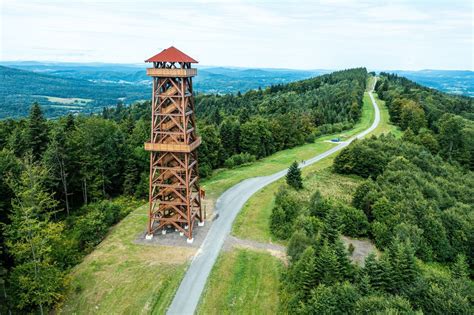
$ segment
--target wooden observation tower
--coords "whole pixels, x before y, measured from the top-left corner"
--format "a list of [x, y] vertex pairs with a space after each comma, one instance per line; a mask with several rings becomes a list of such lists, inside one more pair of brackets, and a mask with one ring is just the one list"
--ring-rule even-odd
[[197, 136], [194, 109], [192, 77], [197, 75], [197, 69], [191, 68], [191, 64], [198, 62], [174, 47], [170, 47], [145, 61], [152, 63], [153, 67], [147, 69], [147, 75], [153, 78], [151, 130], [151, 140], [145, 144], [145, 150], [150, 151], [149, 204], [149, 216], [146, 239], [151, 239], [159, 229], [165, 235], [167, 229], [172, 228], [187, 236], [188, 243], [193, 242], [193, 229], [196, 219], [200, 225], [204, 224], [201, 207], [201, 191], [199, 185], [197, 147], [201, 144], [201, 138]]

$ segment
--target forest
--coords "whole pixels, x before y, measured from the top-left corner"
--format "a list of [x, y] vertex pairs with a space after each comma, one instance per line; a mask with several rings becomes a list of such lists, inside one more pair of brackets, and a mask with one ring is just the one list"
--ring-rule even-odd
[[[63, 116], [53, 120], [47, 120], [39, 103], [32, 104], [28, 118], [0, 120], [0, 255], [0, 313], [46, 313], [60, 303], [69, 287], [68, 272], [99, 244], [111, 227], [139, 205], [143, 204], [148, 188], [148, 156], [142, 145], [149, 138], [150, 102], [144, 101], [128, 107], [120, 104], [115, 108], [105, 108], [101, 114]], [[229, 95], [197, 95], [196, 100], [199, 133], [204, 139], [199, 151], [200, 172], [203, 177], [212, 175], [212, 170], [223, 167], [235, 167], [269, 155], [277, 151], [313, 141], [316, 136], [350, 128], [360, 117], [367, 72], [364, 68], [336, 72], [307, 80]]]
[[[405, 131], [400, 140], [390, 134], [354, 141], [335, 158], [332, 172], [361, 177], [365, 179], [356, 189], [350, 205], [332, 198], [325, 199], [318, 190], [307, 200], [299, 194], [300, 184], [295, 184], [295, 174], [287, 177], [287, 185], [282, 186], [276, 195], [270, 223], [274, 236], [288, 242], [287, 253], [291, 262], [281, 276], [280, 309], [282, 313], [315, 314], [472, 314], [474, 310], [474, 285], [473, 281], [474, 249], [474, 183], [472, 171], [473, 133], [472, 98], [447, 95], [418, 85], [404, 78], [382, 72], [376, 88], [380, 97], [386, 101], [392, 121]], [[340, 239], [341, 235], [357, 238], [369, 238], [376, 246], [379, 252], [370, 254], [362, 265], [352, 263], [348, 256], [355, 249], [349, 245], [347, 249]]]

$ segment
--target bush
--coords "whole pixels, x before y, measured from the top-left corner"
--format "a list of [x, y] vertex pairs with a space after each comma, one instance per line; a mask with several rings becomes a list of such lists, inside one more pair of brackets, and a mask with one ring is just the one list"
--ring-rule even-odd
[[397, 296], [388, 296], [368, 295], [370, 296], [365, 296], [358, 300], [356, 304], [356, 309], [355, 313], [360, 314], [415, 314], [409, 302], [405, 299], [401, 297]]
[[299, 214], [300, 210], [300, 205], [298, 200], [294, 197], [290, 195], [288, 189], [282, 186], [276, 195], [275, 204], [270, 217], [270, 227], [273, 234], [277, 237], [281, 239], [288, 239], [291, 235], [293, 230], [293, 226], [295, 221]]
[[106, 217], [105, 213], [101, 212], [97, 209], [93, 209], [93, 210], [79, 217], [76, 221], [74, 226], [74, 230], [73, 234], [78, 241], [80, 247], [82, 251], [88, 252], [92, 250], [94, 246], [100, 243], [108, 230], [108, 226], [106, 223]]
[[335, 206], [337, 213], [340, 218], [340, 222], [342, 225], [342, 233], [347, 236], [356, 237], [366, 236], [368, 230], [369, 224], [366, 216], [362, 210], [349, 206], [342, 204], [340, 204]]
[[310, 244], [311, 243], [311, 239], [307, 236], [305, 232], [298, 230], [292, 235], [292, 236], [289, 241], [287, 249], [287, 253], [291, 258], [292, 262], [298, 260], [301, 255], [304, 251]]
[[228, 168], [233, 168], [244, 164], [251, 163], [256, 161], [256, 157], [255, 156], [245, 152], [242, 152], [242, 153], [234, 155], [225, 160], [224, 165]]
[[102, 241], [108, 231], [109, 227], [117, 223], [138, 205], [135, 200], [130, 201], [123, 198], [118, 198], [117, 200], [111, 201], [106, 200], [84, 206], [80, 211], [84, 214], [77, 217], [72, 221], [74, 238], [78, 243], [79, 247], [82, 251], [89, 252], [98, 244]]
[[355, 248], [353, 244], [351, 243], [349, 243], [348, 250], [348, 251], [351, 256], [354, 252]]
[[312, 291], [310, 300], [301, 309], [301, 314], [353, 314], [355, 305], [360, 296], [360, 294], [354, 286], [348, 283], [338, 284], [331, 286], [319, 285]]

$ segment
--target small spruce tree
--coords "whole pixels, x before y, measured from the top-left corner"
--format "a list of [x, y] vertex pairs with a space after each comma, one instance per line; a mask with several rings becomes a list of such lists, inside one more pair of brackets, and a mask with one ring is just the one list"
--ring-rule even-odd
[[302, 188], [303, 186], [301, 174], [301, 170], [299, 169], [298, 164], [295, 160], [289, 168], [286, 177], [286, 181], [288, 185], [298, 190]]
[[43, 115], [42, 111], [38, 103], [35, 102], [31, 107], [28, 121], [27, 132], [27, 136], [32, 153], [35, 160], [39, 160], [43, 152], [46, 148], [48, 141], [48, 132], [46, 120]]
[[469, 275], [469, 267], [466, 261], [466, 256], [462, 254], [458, 254], [454, 263], [451, 268], [451, 273], [454, 278], [459, 279], [467, 279]]
[[342, 277], [341, 271], [341, 267], [339, 263], [338, 258], [334, 251], [334, 250], [328, 242], [324, 242], [324, 244], [321, 249], [316, 259], [316, 263], [317, 277], [320, 284], [331, 285], [339, 281]]

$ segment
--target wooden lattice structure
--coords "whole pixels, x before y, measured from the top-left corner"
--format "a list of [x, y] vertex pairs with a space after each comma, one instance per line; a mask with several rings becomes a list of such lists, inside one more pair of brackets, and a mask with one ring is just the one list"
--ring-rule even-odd
[[145, 143], [145, 150], [150, 151], [149, 206], [149, 217], [147, 229], [147, 238], [151, 238], [160, 229], [164, 235], [168, 228], [172, 228], [187, 236], [189, 242], [193, 242], [193, 228], [196, 220], [203, 224], [203, 219], [201, 207], [201, 191], [199, 185], [197, 149], [201, 142], [196, 132], [192, 78], [197, 72], [196, 68], [191, 68], [191, 64], [198, 62], [172, 46], [145, 61], [153, 64], [153, 68], [147, 68], [147, 74], [153, 78], [151, 133], [150, 142]]

